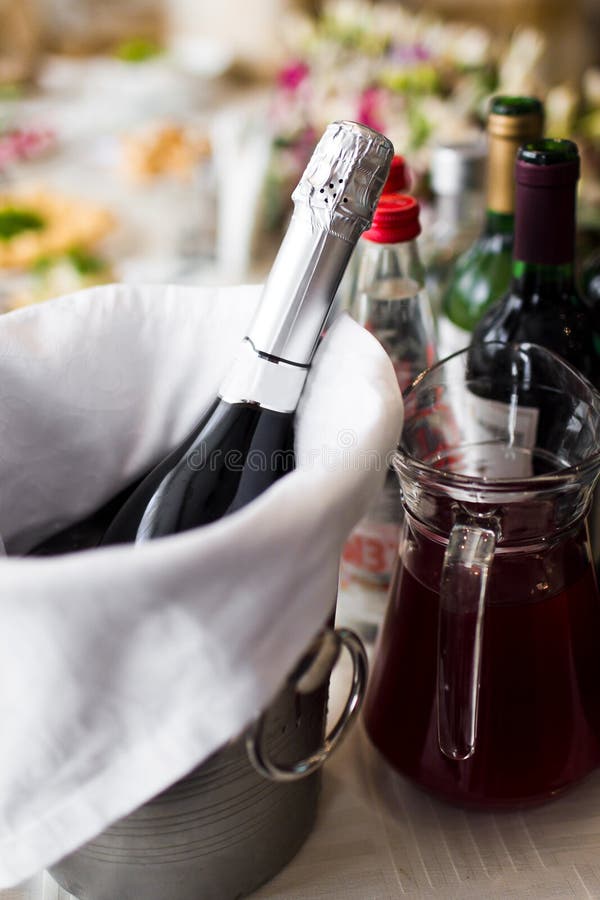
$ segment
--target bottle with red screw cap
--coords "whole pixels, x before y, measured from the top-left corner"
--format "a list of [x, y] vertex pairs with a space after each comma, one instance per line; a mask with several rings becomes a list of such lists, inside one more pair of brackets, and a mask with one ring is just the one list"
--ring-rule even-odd
[[[334, 306], [330, 314], [329, 322], [342, 310], [348, 310], [357, 289], [357, 282], [364, 245], [362, 237], [356, 245], [339, 287]], [[388, 176], [382, 191], [382, 196], [395, 195], [403, 193], [409, 190], [412, 181], [412, 177], [405, 157], [399, 154], [395, 154], [392, 159]]]
[[410, 188], [412, 179], [409, 170], [405, 157], [399, 154], [395, 154], [391, 163], [389, 173], [382, 191], [382, 196], [402, 193]]
[[[419, 204], [413, 197], [406, 195], [386, 195], [381, 197], [370, 229], [362, 234], [363, 246], [355, 293], [350, 308], [352, 316], [379, 340], [393, 362], [400, 387], [404, 390], [425, 369], [437, 360], [433, 315], [425, 286], [425, 272], [420, 259], [417, 239], [420, 233]], [[374, 640], [384, 612], [386, 595], [397, 554], [402, 511], [397, 479], [389, 469], [383, 490], [374, 500], [365, 516], [350, 535], [343, 551], [341, 569], [340, 613], [367, 641]]]
[[371, 228], [363, 234], [362, 259], [350, 312], [356, 320], [376, 336], [392, 360], [402, 390], [406, 389], [418, 374], [436, 360], [435, 334], [430, 302], [425, 287], [425, 271], [421, 262], [417, 240], [420, 233], [420, 208], [416, 199], [408, 195], [385, 195], [380, 199]]

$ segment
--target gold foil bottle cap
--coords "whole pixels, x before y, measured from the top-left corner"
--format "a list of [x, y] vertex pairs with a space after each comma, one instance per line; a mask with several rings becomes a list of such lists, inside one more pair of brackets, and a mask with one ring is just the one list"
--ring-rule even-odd
[[544, 121], [543, 104], [535, 97], [521, 97], [498, 96], [492, 100], [487, 126], [488, 138], [488, 173], [487, 208], [493, 212], [503, 214], [513, 214], [515, 193], [514, 168], [517, 150], [521, 144], [542, 138]]

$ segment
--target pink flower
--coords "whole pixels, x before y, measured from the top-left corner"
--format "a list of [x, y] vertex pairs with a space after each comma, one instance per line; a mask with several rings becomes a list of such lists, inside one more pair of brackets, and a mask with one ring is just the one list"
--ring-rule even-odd
[[304, 61], [296, 61], [287, 65], [280, 70], [277, 77], [277, 82], [278, 86], [291, 92], [296, 91], [301, 84], [305, 81], [309, 73], [309, 67]]
[[51, 147], [56, 139], [51, 130], [34, 129], [26, 130], [17, 129], [0, 135], [0, 168], [16, 162], [29, 159], [41, 154]]
[[357, 114], [357, 121], [378, 131], [383, 132], [385, 128], [381, 112], [382, 98], [382, 93], [380, 89], [376, 87], [369, 87], [364, 90], [360, 96]]

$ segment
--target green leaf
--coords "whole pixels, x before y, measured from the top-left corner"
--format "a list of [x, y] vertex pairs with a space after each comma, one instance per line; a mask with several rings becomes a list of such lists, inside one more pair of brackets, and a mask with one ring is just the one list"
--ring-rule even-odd
[[144, 38], [133, 38], [122, 43], [116, 48], [115, 55], [120, 59], [126, 62], [136, 63], [145, 61], [155, 57], [162, 53], [162, 48], [152, 40]]
[[37, 231], [42, 230], [45, 226], [45, 220], [36, 212], [24, 208], [8, 207], [0, 208], [0, 240], [7, 241], [24, 232], [32, 230]]
[[94, 275], [103, 271], [106, 267], [105, 262], [99, 257], [92, 254], [88, 251], [82, 248], [70, 248], [67, 254], [67, 257], [79, 275]]

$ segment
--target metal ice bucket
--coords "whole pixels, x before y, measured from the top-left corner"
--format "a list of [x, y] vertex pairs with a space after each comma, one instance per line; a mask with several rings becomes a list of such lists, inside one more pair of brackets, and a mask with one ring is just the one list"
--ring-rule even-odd
[[[359, 638], [347, 629], [327, 630], [317, 639], [271, 705], [244, 735], [228, 743], [191, 773], [55, 865], [49, 872], [59, 885], [80, 900], [231, 900], [245, 896], [275, 875], [298, 851], [314, 825], [320, 786], [320, 767], [336, 746], [360, 707], [367, 679], [367, 657]], [[343, 646], [350, 652], [353, 665], [352, 686], [343, 711], [329, 735], [325, 736], [329, 677]]]

